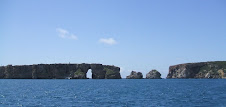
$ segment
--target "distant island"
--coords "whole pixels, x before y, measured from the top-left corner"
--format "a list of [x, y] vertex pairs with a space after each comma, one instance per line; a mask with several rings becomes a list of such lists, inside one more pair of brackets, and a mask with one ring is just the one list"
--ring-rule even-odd
[[[92, 79], [121, 79], [120, 68], [116, 66], [112, 65], [92, 64], [83, 63], [81, 64], [44, 64], [22, 65], [16, 65], [14, 66], [10, 65], [4, 66], [0, 66], [0, 79], [88, 79], [87, 77], [87, 73], [90, 68], [92, 71]], [[226, 78], [226, 61], [216, 61], [212, 62], [205, 62], [193, 63], [189, 63], [174, 65], [169, 67], [169, 72], [166, 78], [169, 79], [175, 79], [204, 78], [208, 78], [206, 79], [214, 78], [218, 79], [222, 78]], [[162, 79], [161, 76], [160, 72], [156, 70], [152, 70], [146, 74], [146, 79]], [[143, 79], [143, 74], [140, 72], [132, 71], [130, 75], [125, 78], [127, 79]]]
[[13, 65], [1, 66], [0, 69], [0, 78], [3, 79], [88, 79], [86, 76], [86, 74], [90, 68], [92, 71], [92, 79], [121, 79], [120, 70], [120, 68], [115, 66], [110, 65], [94, 64], [89, 64], [83, 63], [81, 64], [43, 64], [25, 65], [21, 65], [11, 66]]
[[182, 64], [171, 66], [169, 68], [169, 72], [167, 76], [167, 78], [179, 78], [183, 79], [194, 78], [216, 78], [214, 79], [222, 78], [226, 78], [226, 61], [214, 61], [212, 62], [208, 62], [190, 63]]

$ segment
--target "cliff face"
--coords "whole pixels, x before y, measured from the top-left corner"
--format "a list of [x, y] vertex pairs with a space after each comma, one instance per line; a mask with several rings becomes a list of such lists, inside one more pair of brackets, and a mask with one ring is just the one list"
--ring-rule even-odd
[[[121, 77], [120, 72], [120, 68], [115, 66], [106, 65], [98, 64], [88, 64], [82, 63], [84, 64], [47, 64], [27, 65], [20, 65], [14, 66], [10, 65], [4, 66], [0, 66], [0, 79], [63, 79], [67, 78], [78, 79], [85, 79], [87, 78], [86, 75], [89, 69], [93, 70], [92, 71], [92, 79], [120, 79]], [[107, 67], [107, 71], [106, 69]]]
[[104, 67], [104, 71], [106, 72], [105, 77], [107, 79], [121, 79], [120, 72], [120, 68], [115, 66], [106, 65], [102, 66]]
[[169, 72], [167, 76], [167, 78], [225, 78], [226, 76], [226, 61], [217, 61], [213, 62], [208, 62], [192, 63], [182, 64], [171, 66], [169, 68]]

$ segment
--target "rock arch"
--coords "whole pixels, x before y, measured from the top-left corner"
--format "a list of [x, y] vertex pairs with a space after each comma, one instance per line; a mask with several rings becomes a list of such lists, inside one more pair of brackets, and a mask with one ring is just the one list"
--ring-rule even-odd
[[6, 66], [0, 66], [0, 78], [2, 79], [6, 78], [11, 79], [63, 79], [68, 78], [75, 79], [87, 79], [86, 75], [89, 69], [93, 70], [92, 71], [92, 79], [121, 79], [120, 70], [120, 68], [115, 66], [98, 64], [89, 64], [83, 63], [81, 64], [46, 64], [26, 65], [18, 65], [14, 66], [10, 65]]

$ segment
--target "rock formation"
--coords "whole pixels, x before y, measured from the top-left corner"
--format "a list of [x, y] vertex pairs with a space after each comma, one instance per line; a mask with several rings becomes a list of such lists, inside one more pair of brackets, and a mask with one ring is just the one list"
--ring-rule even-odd
[[132, 71], [130, 75], [125, 78], [128, 79], [142, 79], [143, 78], [143, 74], [140, 72]]
[[87, 75], [88, 70], [91, 69], [92, 71], [92, 79], [121, 79], [120, 70], [120, 68], [115, 66], [106, 65], [98, 64], [87, 64], [84, 63], [80, 64], [47, 64], [27, 65], [18, 65], [14, 66], [10, 65], [4, 66], [0, 66], [0, 79], [63, 79], [67, 78], [76, 79], [87, 79], [86, 75]]
[[225, 78], [226, 76], [226, 61], [217, 61], [213, 62], [208, 62], [192, 63], [181, 64], [172, 66], [169, 67], [169, 74], [168, 72], [167, 78]]
[[151, 70], [150, 72], [146, 74], [146, 79], [161, 79], [161, 74], [156, 70]]
[[106, 72], [105, 77], [107, 79], [121, 79], [120, 72], [120, 68], [118, 67], [107, 65], [102, 66], [104, 67], [104, 71]]

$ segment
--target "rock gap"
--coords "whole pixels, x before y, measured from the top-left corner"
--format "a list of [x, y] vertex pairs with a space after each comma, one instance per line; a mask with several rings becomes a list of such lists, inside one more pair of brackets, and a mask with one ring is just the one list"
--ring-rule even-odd
[[92, 79], [92, 69], [89, 69], [87, 73], [88, 74], [86, 74], [88, 79]]

